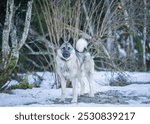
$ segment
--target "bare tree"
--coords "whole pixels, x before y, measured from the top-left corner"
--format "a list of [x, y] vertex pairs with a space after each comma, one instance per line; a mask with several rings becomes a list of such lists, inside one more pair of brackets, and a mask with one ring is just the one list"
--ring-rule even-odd
[[5, 21], [4, 26], [2, 40], [2, 59], [0, 65], [1, 65], [0, 72], [0, 88], [5, 84], [12, 72], [14, 68], [15, 68], [19, 58], [19, 51], [25, 43], [25, 42], [27, 38], [28, 33], [30, 25], [31, 16], [32, 6], [33, 0], [29, 0], [27, 6], [26, 16], [25, 19], [23, 32], [21, 38], [18, 37], [16, 31], [17, 33], [17, 29], [16, 26], [18, 25], [15, 25], [14, 20], [15, 11], [14, 10], [15, 6], [14, 4], [14, 0], [7, 0], [6, 13]]
[[146, 61], [146, 47], [147, 33], [147, 16], [148, 12], [147, 5], [147, 0], [144, 0], [144, 20], [143, 33], [144, 36], [142, 45], [143, 49], [143, 56], [142, 54], [143, 58], [143, 62], [144, 70], [146, 71], [147, 70]]

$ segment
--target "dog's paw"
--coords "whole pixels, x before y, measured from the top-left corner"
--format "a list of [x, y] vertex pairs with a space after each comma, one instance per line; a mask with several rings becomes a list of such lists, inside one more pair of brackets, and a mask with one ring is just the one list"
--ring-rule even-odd
[[79, 96], [83, 96], [85, 93], [80, 92], [78, 95]]
[[59, 103], [65, 103], [65, 99], [61, 99], [60, 98]]
[[90, 92], [89, 97], [94, 97], [94, 95], [95, 94], [91, 93]]
[[77, 99], [72, 99], [71, 103], [77, 103]]
[[86, 93], [84, 91], [80, 91], [80, 96], [84, 95]]

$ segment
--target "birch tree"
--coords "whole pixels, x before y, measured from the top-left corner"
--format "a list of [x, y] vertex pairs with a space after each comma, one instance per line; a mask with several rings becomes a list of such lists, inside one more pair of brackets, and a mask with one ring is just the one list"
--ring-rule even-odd
[[0, 61], [0, 67], [1, 65], [0, 72], [0, 88], [8, 81], [14, 68], [15, 68], [17, 63], [19, 59], [19, 51], [25, 43], [25, 42], [27, 38], [28, 33], [30, 25], [31, 17], [32, 6], [33, 0], [29, 0], [27, 4], [27, 8], [25, 20], [24, 25], [24, 27], [21, 38], [20, 39], [18, 35], [17, 37], [17, 25], [15, 25], [15, 18], [14, 20], [15, 12], [15, 7], [14, 0], [7, 0], [6, 13], [4, 25], [2, 37], [2, 59]]
[[145, 72], [147, 70], [146, 61], [146, 51], [145, 53], [146, 48], [145, 45], [146, 47], [147, 33], [147, 12], [148, 14], [147, 5], [147, 0], [144, 0], [144, 23], [143, 34], [144, 36], [142, 45], [143, 49], [143, 56], [142, 54], [143, 58], [143, 62], [144, 70]]

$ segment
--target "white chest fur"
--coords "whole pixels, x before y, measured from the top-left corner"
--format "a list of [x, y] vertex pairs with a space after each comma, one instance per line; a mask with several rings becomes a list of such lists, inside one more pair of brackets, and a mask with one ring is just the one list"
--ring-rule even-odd
[[76, 57], [73, 57], [73, 58], [67, 61], [61, 60], [63, 59], [57, 58], [60, 59], [56, 62], [58, 62], [57, 65], [58, 71], [60, 76], [61, 75], [63, 77], [65, 78], [63, 79], [69, 80], [77, 76], [78, 72], [76, 72], [80, 70], [76, 69], [79, 67], [78, 64]]

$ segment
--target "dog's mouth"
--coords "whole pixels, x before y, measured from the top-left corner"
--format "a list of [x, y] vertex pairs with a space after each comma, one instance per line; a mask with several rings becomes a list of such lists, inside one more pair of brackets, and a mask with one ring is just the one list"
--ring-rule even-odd
[[70, 53], [66, 51], [65, 50], [62, 54], [65, 59], [69, 58], [70, 57]]

